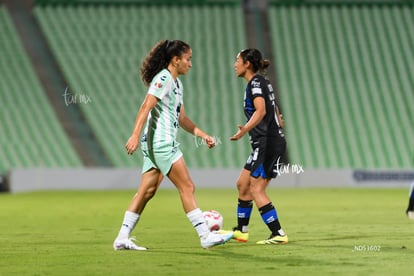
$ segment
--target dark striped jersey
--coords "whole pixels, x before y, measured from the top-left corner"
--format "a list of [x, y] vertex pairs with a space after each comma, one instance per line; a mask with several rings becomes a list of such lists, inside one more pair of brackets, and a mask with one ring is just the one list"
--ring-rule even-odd
[[247, 121], [249, 121], [256, 109], [255, 109], [253, 101], [255, 97], [263, 97], [265, 101], [266, 111], [266, 115], [258, 125], [249, 131], [249, 134], [252, 141], [259, 137], [284, 137], [283, 131], [280, 127], [275, 108], [275, 98], [273, 88], [269, 81], [260, 75], [255, 75], [250, 81], [247, 85], [245, 92], [244, 103], [244, 110]]

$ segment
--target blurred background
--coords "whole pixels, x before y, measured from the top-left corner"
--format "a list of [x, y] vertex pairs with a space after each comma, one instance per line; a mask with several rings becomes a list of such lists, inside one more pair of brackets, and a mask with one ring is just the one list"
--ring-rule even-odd
[[139, 70], [142, 60], [157, 41], [165, 39], [179, 39], [187, 41], [193, 49], [193, 69], [180, 79], [184, 82], [186, 112], [193, 121], [217, 139], [218, 146], [210, 151], [191, 135], [181, 130], [179, 137], [187, 164], [195, 172], [197, 180], [206, 186], [232, 185], [250, 152], [249, 139], [230, 143], [229, 138], [245, 120], [243, 113], [244, 80], [235, 76], [233, 66], [237, 52], [248, 47], [257, 47], [272, 64], [267, 74], [277, 91], [277, 99], [285, 120], [285, 128], [288, 144], [286, 185], [359, 185], [362, 180], [370, 184], [405, 185], [414, 179], [414, 0], [404, 0], [132, 0], [0, 0], [0, 191], [13, 191], [45, 187], [54, 188], [83, 187], [106, 187], [104, 182], [123, 187], [121, 183], [136, 183], [143, 156], [139, 152], [131, 157], [125, 153], [124, 145], [132, 130], [135, 116], [146, 93], [146, 88], [140, 79]]

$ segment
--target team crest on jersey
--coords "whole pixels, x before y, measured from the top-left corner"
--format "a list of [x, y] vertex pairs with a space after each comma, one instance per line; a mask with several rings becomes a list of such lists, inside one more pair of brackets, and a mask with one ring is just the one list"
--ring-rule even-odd
[[175, 88], [174, 87], [173, 92], [175, 95], [180, 95], [180, 96], [183, 94], [179, 92], [181, 91], [177, 88]]

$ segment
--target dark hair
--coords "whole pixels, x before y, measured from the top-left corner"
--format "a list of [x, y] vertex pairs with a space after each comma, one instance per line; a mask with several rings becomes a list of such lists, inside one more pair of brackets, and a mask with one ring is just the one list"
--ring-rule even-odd
[[270, 64], [270, 61], [262, 58], [262, 55], [260, 51], [256, 49], [252, 48], [248, 48], [241, 51], [240, 52], [240, 56], [242, 59], [244, 63], [248, 61], [252, 64], [252, 69], [254, 73], [258, 72], [259, 71], [261, 73], [265, 73], [267, 68]]
[[186, 42], [179, 40], [163, 40], [156, 43], [150, 51], [143, 62], [140, 69], [141, 77], [145, 85], [149, 86], [153, 78], [158, 72], [167, 67], [172, 58], [176, 56], [181, 57], [182, 54], [187, 52], [191, 48]]

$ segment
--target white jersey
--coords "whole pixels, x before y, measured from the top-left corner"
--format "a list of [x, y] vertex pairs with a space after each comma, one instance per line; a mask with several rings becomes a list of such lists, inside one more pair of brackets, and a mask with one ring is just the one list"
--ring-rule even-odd
[[183, 86], [178, 77], [175, 82], [171, 74], [167, 69], [162, 69], [153, 79], [148, 90], [148, 94], [155, 96], [159, 100], [155, 107], [151, 110], [147, 120], [142, 139], [142, 147], [148, 149], [156, 148], [163, 145], [170, 144], [177, 144], [176, 139], [177, 131], [179, 127], [179, 121], [180, 109], [183, 102]]

